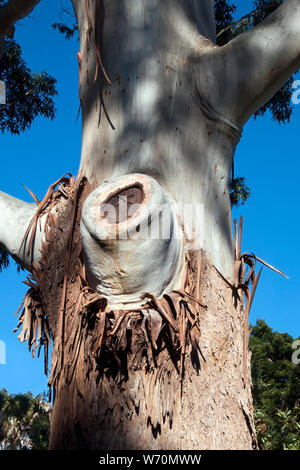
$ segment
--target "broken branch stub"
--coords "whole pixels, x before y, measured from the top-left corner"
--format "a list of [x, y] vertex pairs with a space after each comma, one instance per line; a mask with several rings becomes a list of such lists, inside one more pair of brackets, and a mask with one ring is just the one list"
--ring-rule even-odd
[[137, 308], [148, 302], [143, 293], [148, 292], [158, 297], [162, 296], [166, 292], [180, 287], [184, 264], [184, 236], [175, 205], [170, 196], [154, 178], [141, 174], [133, 174], [123, 176], [101, 185], [88, 196], [83, 205], [81, 224], [81, 233], [84, 250], [88, 282], [93, 288], [108, 300], [109, 305], [113, 308]]

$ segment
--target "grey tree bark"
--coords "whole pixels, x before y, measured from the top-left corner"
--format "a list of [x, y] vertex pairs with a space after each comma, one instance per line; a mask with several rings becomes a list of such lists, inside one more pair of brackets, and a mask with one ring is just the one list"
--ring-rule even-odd
[[[27, 227], [34, 209], [1, 194], [0, 242], [31, 271], [37, 286], [24, 307], [24, 319], [31, 311], [40, 312], [40, 305], [50, 326], [54, 342], [50, 381], [54, 395], [52, 417], [51, 448], [248, 449], [255, 446], [249, 358], [247, 351], [247, 315], [236, 272], [238, 249], [233, 244], [229, 188], [230, 173], [235, 150], [246, 121], [300, 66], [300, 0], [288, 0], [257, 28], [239, 36], [224, 47], [216, 47], [213, 0], [126, 0], [115, 2], [108, 0], [73, 0], [78, 21], [80, 41], [79, 62], [79, 90], [82, 115], [82, 153], [78, 180], [62, 180], [58, 191], [51, 192], [35, 213], [35, 220]], [[167, 243], [151, 239], [147, 244], [138, 234], [133, 240], [110, 237], [112, 224], [121, 233], [130, 226], [137, 234], [141, 225], [149, 222], [150, 209], [159, 199], [169, 207], [172, 230]], [[99, 206], [132, 189], [141, 207], [131, 218], [111, 224], [97, 213]], [[186, 216], [192, 206], [198, 216]], [[14, 204], [21, 216], [14, 215]], [[11, 224], [16, 228], [10, 238]]]

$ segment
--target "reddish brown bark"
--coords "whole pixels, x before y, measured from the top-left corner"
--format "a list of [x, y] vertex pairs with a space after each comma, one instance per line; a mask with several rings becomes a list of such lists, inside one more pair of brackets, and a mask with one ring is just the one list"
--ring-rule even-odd
[[86, 180], [71, 180], [64, 181], [62, 186], [52, 194], [41, 213], [57, 204], [57, 217], [49, 215], [46, 242], [43, 247], [42, 269], [35, 268], [31, 285], [35, 280], [34, 300], [43, 311], [51, 328], [54, 344], [49, 382], [52, 392], [53, 408], [51, 416], [50, 449], [250, 449], [256, 445], [251, 394], [251, 383], [248, 353], [244, 354], [245, 344], [245, 309], [240, 292], [220, 275], [203, 252], [189, 252], [186, 259], [186, 276], [181, 290], [167, 294], [161, 299], [149, 296], [152, 300], [140, 311], [110, 311], [105, 300], [88, 286], [85, 277], [79, 228], [82, 202], [91, 189]]
[[[251, 449], [256, 443], [253, 423], [249, 368], [247, 369], [248, 379], [245, 386], [243, 379], [243, 332], [244, 310], [239, 301], [235, 309], [232, 292], [202, 253], [200, 254], [199, 271], [195, 268], [196, 256], [189, 272], [195, 282], [200, 277], [198, 295], [208, 308], [204, 309], [194, 302], [190, 304], [191, 311], [197, 312], [200, 330], [198, 350], [192, 347], [191, 336], [187, 339], [183, 370], [181, 374], [181, 357], [178, 337], [168, 322], [157, 314], [153, 316], [155, 343], [150, 340], [147, 311], [127, 313], [123, 312], [105, 313], [105, 304], [97, 299], [89, 313], [78, 314], [65, 346], [69, 352], [64, 357], [64, 366], [55, 385], [55, 397], [51, 420], [51, 449], [70, 449], [82, 448], [93, 449]], [[180, 320], [177, 309], [173, 317], [175, 326]], [[108, 334], [114, 327], [119, 330], [112, 336]], [[177, 296], [177, 306], [182, 302], [182, 297]]]

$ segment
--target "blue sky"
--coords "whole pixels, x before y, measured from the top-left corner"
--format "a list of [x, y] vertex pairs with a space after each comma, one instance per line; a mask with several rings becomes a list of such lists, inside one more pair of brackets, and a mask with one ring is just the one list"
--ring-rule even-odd
[[[253, 252], [290, 275], [289, 281], [264, 268], [256, 294], [250, 318], [252, 324], [259, 318], [264, 319], [275, 330], [288, 333], [295, 337], [300, 336], [299, 319], [300, 268], [298, 250], [300, 224], [299, 219], [299, 196], [300, 152], [298, 140], [300, 125], [300, 104], [295, 109], [290, 125], [277, 125], [267, 116], [256, 120], [252, 119], [246, 125], [235, 158], [235, 175], [246, 176], [252, 195], [247, 204], [233, 212], [234, 217], [244, 216], [243, 250]], [[24, 200], [32, 202], [29, 195], [22, 187], [23, 183], [39, 196], [43, 196], [49, 185], [66, 172], [77, 173], [80, 155], [81, 137], [81, 120], [76, 121], [78, 109], [78, 69], [76, 55], [78, 44], [76, 40], [64, 41], [59, 33], [51, 29], [51, 24], [60, 20], [60, 1], [42, 1], [32, 15], [17, 26], [16, 39], [22, 46], [24, 58], [32, 69], [37, 72], [44, 70], [57, 78], [58, 96], [56, 100], [57, 114], [53, 122], [37, 118], [30, 130], [19, 136], [1, 135], [2, 175], [0, 189]], [[0, 364], [0, 388], [5, 387], [11, 393], [30, 391], [36, 394], [47, 389], [47, 378], [43, 375], [43, 358], [33, 360], [25, 344], [18, 343], [17, 334], [12, 333], [18, 322], [14, 314], [18, 308], [27, 289], [22, 282], [27, 275], [17, 273], [13, 262], [8, 270], [0, 274], [0, 340], [6, 343], [6, 365]], [[240, 5], [238, 14], [243, 14], [250, 9], [252, 2], [244, 0], [234, 2]]]

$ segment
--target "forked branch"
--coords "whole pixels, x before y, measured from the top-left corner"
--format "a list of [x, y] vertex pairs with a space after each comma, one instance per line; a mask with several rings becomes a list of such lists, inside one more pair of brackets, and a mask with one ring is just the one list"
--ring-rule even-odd
[[227, 85], [229, 92], [224, 94], [225, 105], [230, 111], [229, 117], [241, 127], [259, 107], [266, 103], [294, 72], [300, 68], [300, 0], [287, 0], [267, 18], [267, 19], [251, 31], [241, 34], [221, 49], [222, 58]]
[[216, 116], [239, 131], [250, 117], [274, 95], [288, 79], [295, 72], [300, 68], [300, 0], [287, 0], [261, 23], [250, 31], [242, 33], [224, 46], [220, 47], [208, 43], [206, 48], [200, 47], [204, 40], [199, 36], [199, 46], [196, 55], [192, 54], [197, 68], [196, 81], [201, 107], [210, 108], [210, 116]]

